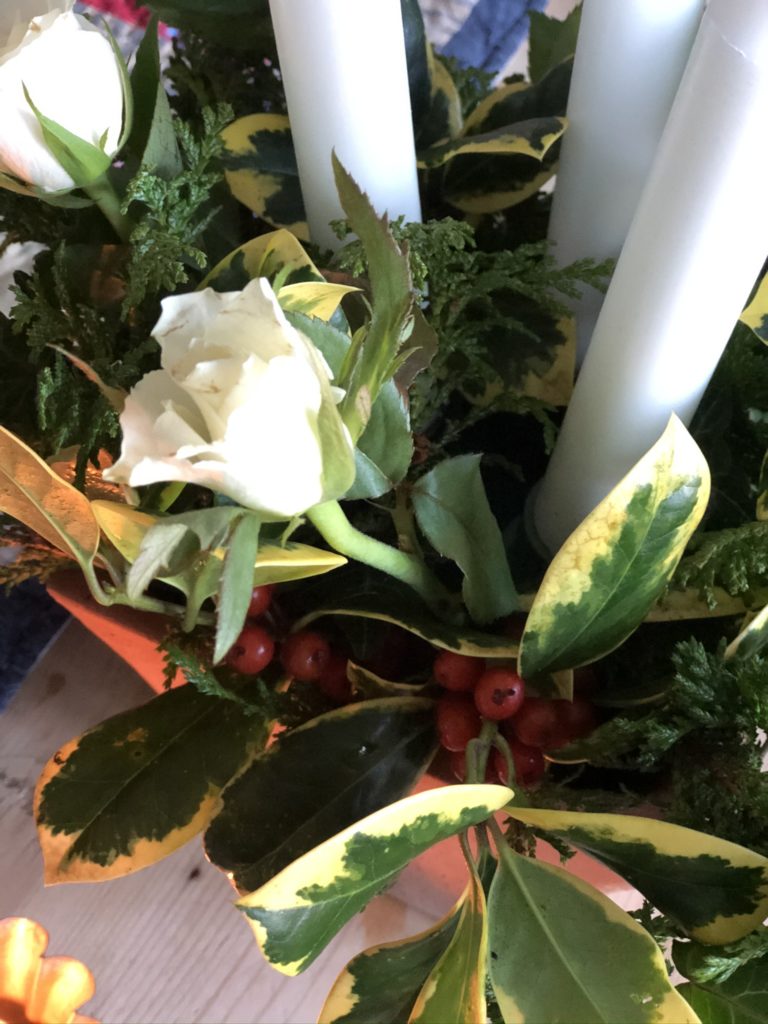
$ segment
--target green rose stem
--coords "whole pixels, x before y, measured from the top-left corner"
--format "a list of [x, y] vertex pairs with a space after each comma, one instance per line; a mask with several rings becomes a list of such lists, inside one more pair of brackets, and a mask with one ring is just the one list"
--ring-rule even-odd
[[106, 173], [99, 178], [82, 188], [99, 208], [103, 214], [112, 226], [122, 242], [127, 243], [134, 227], [133, 223], [122, 211], [122, 205], [119, 197], [108, 178]]
[[368, 536], [353, 527], [336, 500], [315, 506], [306, 513], [307, 517], [332, 548], [344, 555], [388, 574], [413, 588], [427, 603], [432, 609], [445, 615], [454, 603], [452, 596], [416, 555], [402, 551]]
[[[169, 602], [163, 601], [144, 595], [136, 597], [130, 597], [117, 588], [105, 590], [97, 576], [93, 565], [80, 563], [82, 570], [92, 596], [101, 606], [108, 607], [116, 605], [122, 605], [141, 610], [178, 618], [187, 616], [186, 608]], [[211, 614], [197, 611], [196, 622], [212, 625], [215, 621], [215, 616]]]

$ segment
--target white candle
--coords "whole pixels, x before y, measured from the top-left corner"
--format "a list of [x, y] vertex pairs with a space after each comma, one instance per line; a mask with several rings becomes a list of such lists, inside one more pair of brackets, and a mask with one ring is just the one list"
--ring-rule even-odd
[[[694, 42], [706, 0], [585, 0], [583, 8], [567, 112], [569, 127], [564, 136], [549, 229], [555, 259], [562, 266], [587, 257], [600, 261], [618, 258], [633, 217]], [[582, 363], [604, 296], [597, 289], [585, 288], [581, 300], [573, 304], [577, 325], [577, 365]]]
[[689, 423], [768, 253], [768, 190], [765, 186], [768, 144], [768, 4], [765, 0], [710, 0], [684, 77], [611, 284], [555, 450], [536, 501], [534, 519], [541, 540], [553, 551], [661, 435], [671, 411]]
[[344, 217], [334, 182], [331, 155], [333, 149], [343, 164], [368, 195], [380, 216], [387, 212], [392, 220], [403, 214], [408, 221], [421, 220], [421, 214], [400, 0], [269, 0], [310, 233], [314, 243], [336, 250], [340, 245], [328, 222]]

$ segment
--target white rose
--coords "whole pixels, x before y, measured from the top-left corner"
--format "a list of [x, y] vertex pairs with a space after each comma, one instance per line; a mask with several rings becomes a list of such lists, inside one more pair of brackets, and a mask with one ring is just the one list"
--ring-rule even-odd
[[351, 485], [355, 476], [353, 444], [335, 406], [342, 393], [331, 386], [331, 372], [321, 354], [309, 340], [288, 323], [266, 278], [252, 281], [242, 292], [218, 293], [210, 289], [165, 299], [154, 335], [161, 345], [161, 370], [148, 373], [128, 395], [120, 420], [124, 438], [120, 460], [103, 475], [113, 481], [138, 486], [163, 481], [183, 481], [206, 486], [274, 519], [287, 519], [325, 501], [341, 497]]
[[47, 192], [71, 189], [75, 184], [46, 146], [39, 123], [24, 94], [25, 85], [33, 104], [40, 112], [75, 135], [113, 155], [119, 144], [123, 119], [123, 85], [117, 58], [108, 39], [84, 18], [71, 10], [73, 0], [60, 0], [56, 7], [45, 0], [0, 0], [3, 9], [0, 15], [0, 171]]

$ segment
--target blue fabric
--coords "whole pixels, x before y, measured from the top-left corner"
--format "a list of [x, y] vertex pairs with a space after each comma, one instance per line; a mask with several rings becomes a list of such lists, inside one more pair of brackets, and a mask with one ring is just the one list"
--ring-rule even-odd
[[0, 712], [7, 705], [40, 653], [68, 618], [68, 613], [51, 598], [38, 582], [31, 580], [16, 587], [6, 596], [0, 590]]
[[478, 0], [462, 26], [443, 48], [443, 54], [457, 59], [462, 65], [480, 68], [489, 72], [499, 72], [527, 36], [529, 27], [529, 12], [542, 11], [546, 6], [547, 0]]

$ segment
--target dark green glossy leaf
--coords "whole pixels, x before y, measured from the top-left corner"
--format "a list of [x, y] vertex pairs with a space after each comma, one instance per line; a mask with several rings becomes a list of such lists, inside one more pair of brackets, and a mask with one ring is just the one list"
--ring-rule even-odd
[[333, 582], [318, 584], [305, 591], [307, 604], [312, 610], [301, 618], [294, 626], [298, 629], [326, 615], [354, 616], [392, 623], [426, 640], [437, 647], [486, 658], [507, 658], [516, 657], [518, 645], [504, 637], [483, 633], [463, 625], [453, 625], [434, 615], [425, 604], [411, 589], [384, 575], [351, 567], [336, 571]]
[[35, 811], [47, 882], [98, 881], [129, 874], [168, 855], [204, 828], [217, 808], [220, 790], [251, 761], [265, 745], [270, 728], [262, 717], [247, 714], [238, 704], [203, 695], [190, 685], [166, 693], [137, 708], [113, 717], [65, 745], [47, 764], [39, 780], [35, 797]]
[[662, 954], [650, 934], [603, 894], [562, 869], [517, 855], [504, 847], [489, 898], [489, 971], [496, 999], [506, 1022], [517, 1024], [542, 1024], [553, 1020], [591, 1024], [697, 1024], [697, 1018], [669, 982]]
[[446, 460], [420, 479], [412, 488], [412, 501], [419, 527], [440, 555], [456, 561], [464, 575], [463, 597], [472, 619], [481, 624], [491, 622], [509, 613], [517, 607], [517, 596], [509, 569], [501, 533], [489, 506], [480, 472], [480, 455], [465, 455]]
[[205, 842], [208, 856], [219, 868], [232, 873], [234, 884], [243, 892], [258, 888], [297, 858], [359, 819], [404, 796], [420, 777], [434, 753], [436, 745], [432, 702], [422, 698], [378, 700], [342, 708], [313, 720], [283, 736], [224, 793], [223, 808], [206, 833]]
[[575, 52], [581, 17], [581, 3], [562, 20], [551, 17], [544, 13], [534, 10], [530, 12], [529, 56], [528, 67], [530, 80], [534, 83], [539, 82], [547, 74], [564, 61], [572, 57]]
[[467, 134], [477, 134], [508, 127], [531, 119], [564, 117], [566, 112], [573, 60], [569, 59], [556, 66], [535, 84], [516, 83], [500, 86], [477, 106], [467, 120], [466, 128]]
[[415, 137], [421, 135], [431, 103], [431, 87], [428, 56], [429, 48], [421, 9], [417, 0], [401, 0], [410, 95]]
[[268, 0], [147, 0], [147, 5], [165, 23], [177, 28], [189, 30], [212, 42], [235, 49], [246, 49], [259, 56], [274, 52], [274, 42]]
[[723, 981], [703, 980], [694, 977], [698, 950], [695, 945], [675, 942], [673, 952], [675, 965], [683, 975], [693, 979], [687, 983], [680, 986], [678, 990], [697, 1013], [702, 1024], [768, 1024], [768, 956], [764, 956], [739, 968]]

